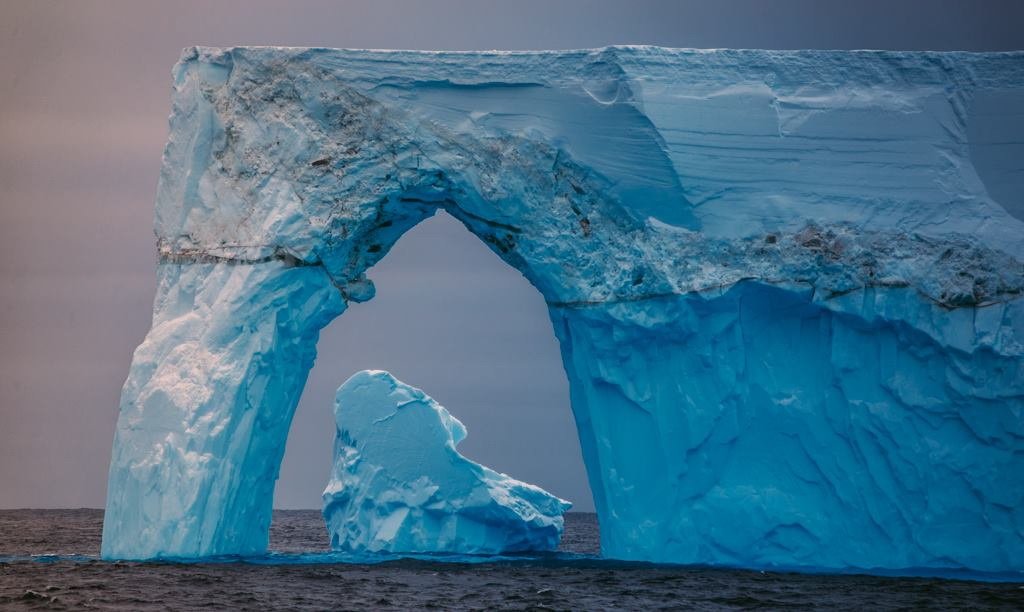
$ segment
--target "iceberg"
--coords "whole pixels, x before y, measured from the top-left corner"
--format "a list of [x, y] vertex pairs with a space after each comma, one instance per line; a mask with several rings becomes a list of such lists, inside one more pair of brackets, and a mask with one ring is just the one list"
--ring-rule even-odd
[[511, 552], [554, 550], [558, 545], [563, 527], [563, 515], [572, 505], [533, 485], [519, 481], [475, 463], [461, 455], [455, 447], [467, 436], [466, 428], [442, 406], [420, 390], [402, 383], [386, 371], [362, 371], [349, 378], [337, 391], [335, 410], [337, 428], [332, 476], [324, 492], [323, 513], [333, 549], [354, 552], [496, 554]]
[[151, 329], [135, 353], [122, 395], [111, 465], [101, 554], [107, 559], [259, 554], [266, 550], [272, 495], [291, 417], [315, 354], [319, 330], [354, 301], [371, 300], [375, 290], [365, 274], [413, 226], [441, 209], [454, 217], [532, 284], [546, 301], [570, 386], [571, 402], [608, 557], [659, 562], [826, 569], [966, 568], [991, 572], [1024, 570], [1024, 214], [1022, 203], [1024, 53], [982, 53], [689, 50], [637, 46], [557, 52], [423, 52], [241, 47], [187, 49], [173, 71], [172, 114], [156, 204], [157, 292]]

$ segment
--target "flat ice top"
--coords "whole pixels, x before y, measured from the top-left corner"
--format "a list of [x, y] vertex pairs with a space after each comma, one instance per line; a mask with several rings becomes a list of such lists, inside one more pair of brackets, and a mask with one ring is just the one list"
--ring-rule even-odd
[[[782, 70], [795, 77], [800, 75], [826, 77], [829, 71], [842, 76], [847, 82], [851, 79], [882, 84], [887, 76], [903, 71], [908, 79], [947, 82], [951, 72], [970, 71], [974, 86], [1000, 86], [1009, 83], [1020, 84], [1024, 75], [1024, 50], [996, 52], [858, 50], [827, 50], [805, 49], [790, 50], [673, 48], [645, 45], [617, 45], [590, 49], [546, 50], [478, 50], [472, 51], [253, 46], [218, 47], [200, 46], [184, 48], [181, 59], [221, 57], [225, 54], [270, 60], [276, 57], [297, 57], [318, 62], [344, 61], [355, 75], [370, 69], [380, 70], [376, 77], [417, 74], [426, 71], [441, 74], [453, 69], [458, 70], [460, 78], [468, 81], [487, 75], [524, 81], [573, 80], [581, 76], [564, 70], [574, 64], [602, 63], [618, 65], [624, 76], [631, 77], [647, 71], [650, 76], [672, 77], [678, 69], [705, 73], [707, 80], [720, 81], [742, 74], [750, 75]], [[529, 68], [530, 72], [516, 71], [515, 65]]]

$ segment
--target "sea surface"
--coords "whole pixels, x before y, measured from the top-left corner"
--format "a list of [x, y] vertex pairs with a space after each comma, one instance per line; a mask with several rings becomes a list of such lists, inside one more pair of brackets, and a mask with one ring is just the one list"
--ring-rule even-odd
[[104, 610], [283, 609], [363, 610], [462, 609], [606, 610], [798, 608], [868, 610], [891, 609], [1024, 609], [1024, 583], [942, 579], [784, 573], [616, 562], [599, 558], [599, 532], [595, 514], [568, 513], [561, 551], [543, 555], [478, 558], [349, 558], [328, 552], [326, 531], [318, 511], [276, 511], [271, 532], [271, 553], [264, 557], [199, 563], [147, 563], [98, 561], [103, 510], [72, 510], [0, 510], [0, 609], [100, 609]]

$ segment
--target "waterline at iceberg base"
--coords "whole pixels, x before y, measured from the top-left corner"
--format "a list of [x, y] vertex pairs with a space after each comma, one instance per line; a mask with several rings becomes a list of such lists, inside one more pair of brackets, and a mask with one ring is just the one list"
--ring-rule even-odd
[[364, 275], [408, 229], [441, 209], [452, 215], [528, 279], [546, 299], [570, 383], [571, 399], [608, 557], [663, 562], [844, 569], [965, 568], [991, 572], [1024, 570], [1024, 224], [1023, 195], [1008, 171], [1024, 149], [1024, 129], [1017, 112], [1024, 87], [1024, 54], [708, 51], [616, 47], [590, 51], [518, 53], [435, 53], [256, 48], [188, 49], [174, 71], [173, 113], [157, 201], [158, 288], [152, 329], [136, 352], [124, 390], [111, 467], [102, 553], [106, 559], [261, 554], [266, 547], [273, 489], [291, 416], [314, 358], [318, 332], [350, 302], [372, 299], [374, 286]]

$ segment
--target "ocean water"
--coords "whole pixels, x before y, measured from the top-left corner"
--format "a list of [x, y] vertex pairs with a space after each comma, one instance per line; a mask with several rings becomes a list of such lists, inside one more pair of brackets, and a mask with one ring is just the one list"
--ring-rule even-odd
[[993, 582], [931, 578], [896, 578], [858, 575], [822, 575], [624, 563], [599, 559], [599, 532], [595, 514], [568, 513], [562, 549], [556, 554], [491, 558], [347, 558], [327, 552], [327, 533], [318, 511], [276, 511], [271, 532], [271, 554], [255, 559], [229, 559], [199, 563], [112, 563], [98, 560], [103, 512], [95, 509], [70, 510], [0, 510], [0, 609], [190, 610], [195, 609], [324, 609], [341, 610], [478, 609], [605, 610], [805, 608], [875, 610], [882, 609], [1024, 609], [1024, 582]]

